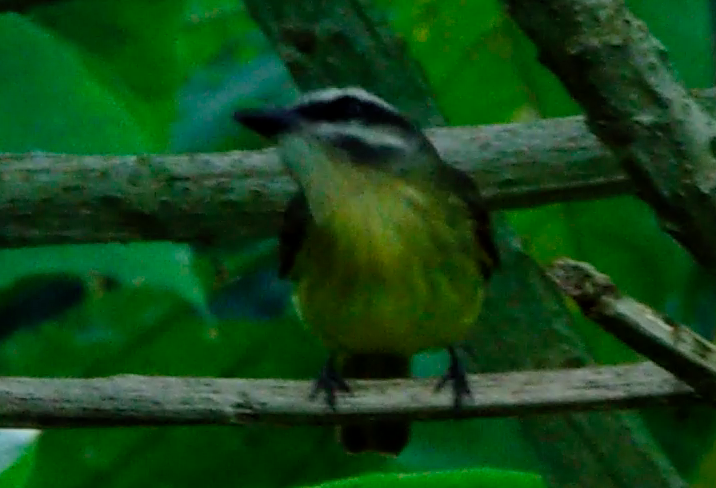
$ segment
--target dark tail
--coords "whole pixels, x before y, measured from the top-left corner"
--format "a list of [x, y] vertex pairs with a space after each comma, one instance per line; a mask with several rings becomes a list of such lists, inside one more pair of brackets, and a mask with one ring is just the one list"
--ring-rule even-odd
[[[347, 425], [339, 428], [339, 438], [346, 451], [355, 454], [368, 451], [372, 451], [387, 455], [397, 456], [405, 447], [409, 441], [410, 431], [410, 423], [402, 421], [377, 421], [364, 424]], [[343, 362], [341, 369], [341, 373], [344, 378], [371, 379], [408, 378], [410, 374], [410, 358], [386, 354], [362, 354], [347, 357]]]

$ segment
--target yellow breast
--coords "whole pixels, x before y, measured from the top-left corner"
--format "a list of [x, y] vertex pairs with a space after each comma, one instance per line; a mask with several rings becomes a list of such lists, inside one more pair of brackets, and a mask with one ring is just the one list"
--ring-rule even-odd
[[464, 338], [477, 317], [481, 306], [483, 280], [477, 262], [478, 248], [467, 210], [458, 200], [416, 189], [400, 180], [385, 176], [369, 185], [361, 185], [361, 193], [347, 195], [344, 202], [336, 202], [329, 216], [320, 225], [310, 228], [296, 262], [292, 276], [295, 282], [294, 303], [303, 320], [319, 337], [330, 351], [352, 353], [387, 352], [409, 356], [428, 348], [441, 348]]

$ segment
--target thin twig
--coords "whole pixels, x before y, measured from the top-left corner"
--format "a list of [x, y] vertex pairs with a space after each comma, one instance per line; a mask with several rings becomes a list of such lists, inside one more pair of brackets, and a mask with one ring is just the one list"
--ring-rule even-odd
[[623, 296], [607, 276], [598, 272], [595, 268], [588, 264], [567, 259], [562, 259], [555, 262], [550, 270], [550, 274], [563, 291], [577, 302], [584, 314], [627, 345], [668, 370], [689, 385], [704, 398], [711, 402], [716, 402], [716, 347], [686, 327], [673, 322], [652, 309], [627, 296]]
[[663, 402], [682, 404], [695, 401], [692, 390], [667, 372], [650, 363], [636, 365], [530, 372], [472, 375], [469, 379], [474, 399], [458, 412], [454, 410], [449, 392], [435, 393], [433, 379], [410, 380], [353, 381], [353, 394], [341, 394], [336, 412], [332, 411], [321, 400], [308, 400], [311, 382], [253, 379], [186, 378], [126, 375], [104, 378], [82, 379], [51, 379], [3, 377], [0, 381], [0, 427], [52, 428], [57, 427], [110, 427], [152, 425], [181, 425], [262, 423], [292, 425], [349, 423], [369, 419], [397, 417], [426, 420], [458, 418], [512, 416], [551, 412], [623, 408], [650, 406]]

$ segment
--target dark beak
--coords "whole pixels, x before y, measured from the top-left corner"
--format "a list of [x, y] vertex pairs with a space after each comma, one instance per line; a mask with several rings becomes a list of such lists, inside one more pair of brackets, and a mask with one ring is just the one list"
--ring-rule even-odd
[[234, 115], [234, 119], [242, 125], [258, 134], [268, 138], [272, 138], [290, 131], [297, 126], [299, 119], [295, 113], [289, 110], [281, 109], [267, 110], [253, 109], [237, 111]]

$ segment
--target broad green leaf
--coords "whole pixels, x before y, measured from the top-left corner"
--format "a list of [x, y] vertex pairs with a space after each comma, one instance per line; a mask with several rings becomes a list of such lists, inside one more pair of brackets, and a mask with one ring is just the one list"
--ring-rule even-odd
[[716, 485], [716, 443], [712, 443], [701, 460], [693, 477], [693, 482], [690, 486], [693, 488], [711, 488]]
[[474, 487], [487, 488], [539, 488], [547, 486], [538, 475], [527, 473], [504, 471], [483, 468], [479, 469], [404, 474], [400, 473], [378, 474], [369, 474], [353, 478], [337, 480], [312, 487], [315, 488], [393, 488], [429, 488], [433, 487], [448, 488]]
[[43, 5], [32, 10], [32, 18], [36, 21], [72, 43], [78, 50], [84, 63], [102, 83], [109, 90], [128, 105], [155, 145], [154, 149], [162, 149], [166, 146], [169, 135], [169, 126], [175, 115], [175, 95], [186, 74], [180, 62], [177, 41], [184, 20], [185, 2], [181, 0], [154, 0], [150, 2], [139, 0], [107, 0], [100, 2], [89, 0], [70, 0]]
[[148, 149], [147, 139], [126, 106], [101, 85], [85, 67], [76, 49], [68, 43], [16, 13], [0, 15], [0, 108], [4, 116], [0, 120], [0, 152], [44, 151], [76, 153], [142, 151]]

